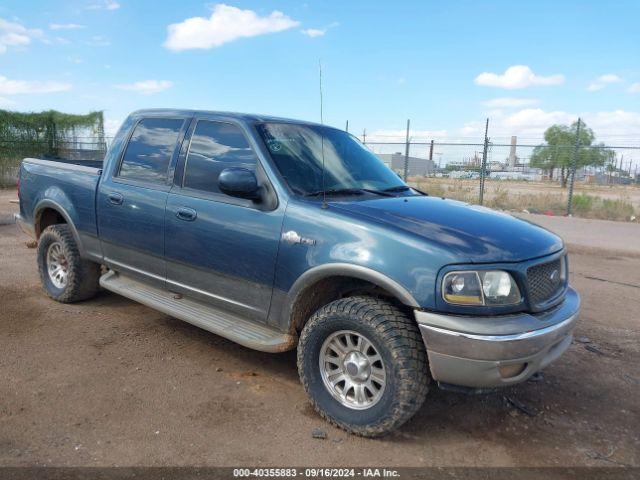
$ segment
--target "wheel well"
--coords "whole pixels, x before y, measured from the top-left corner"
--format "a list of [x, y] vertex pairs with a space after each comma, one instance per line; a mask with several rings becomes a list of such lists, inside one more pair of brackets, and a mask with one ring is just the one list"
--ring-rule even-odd
[[291, 311], [291, 323], [292, 331], [299, 333], [312, 314], [323, 306], [333, 301], [343, 298], [361, 295], [367, 295], [385, 299], [409, 314], [411, 308], [404, 304], [390, 292], [374, 283], [358, 278], [342, 276], [331, 276], [319, 280], [305, 288], [297, 297]]
[[63, 224], [67, 223], [66, 219], [56, 210], [52, 208], [43, 208], [37, 215], [35, 222], [35, 232], [37, 239], [45, 229], [49, 226], [57, 224]]

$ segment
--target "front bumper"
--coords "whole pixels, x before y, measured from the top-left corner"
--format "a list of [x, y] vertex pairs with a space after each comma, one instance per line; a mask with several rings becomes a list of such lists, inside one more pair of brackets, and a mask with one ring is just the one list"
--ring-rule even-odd
[[561, 356], [571, 344], [573, 330], [577, 322], [580, 306], [580, 296], [570, 287], [563, 302], [552, 310], [538, 314], [522, 314], [488, 317], [446, 315], [416, 310], [415, 315], [427, 350], [432, 376], [437, 382], [475, 388], [490, 388], [515, 384], [523, 381]]

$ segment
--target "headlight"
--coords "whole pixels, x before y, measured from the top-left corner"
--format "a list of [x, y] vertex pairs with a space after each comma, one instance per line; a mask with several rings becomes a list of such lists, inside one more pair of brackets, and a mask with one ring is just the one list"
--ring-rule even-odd
[[504, 271], [493, 270], [489, 271], [456, 271], [447, 273], [443, 280], [442, 290], [444, 300], [448, 303], [458, 305], [509, 305], [518, 303], [521, 299], [519, 290], [511, 275]]

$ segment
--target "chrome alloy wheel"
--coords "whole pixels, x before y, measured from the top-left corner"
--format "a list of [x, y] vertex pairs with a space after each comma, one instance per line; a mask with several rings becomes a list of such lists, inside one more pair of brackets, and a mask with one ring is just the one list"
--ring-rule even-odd
[[333, 397], [346, 407], [358, 410], [368, 409], [377, 403], [383, 395], [386, 383], [386, 373], [382, 358], [373, 345], [367, 338], [358, 332], [347, 330], [342, 330], [333, 333], [325, 340], [320, 350], [319, 363], [321, 375], [325, 386]]
[[66, 287], [69, 268], [68, 263], [63, 251], [62, 246], [59, 242], [54, 242], [48, 248], [46, 256], [46, 265], [49, 278], [56, 288], [63, 289]]

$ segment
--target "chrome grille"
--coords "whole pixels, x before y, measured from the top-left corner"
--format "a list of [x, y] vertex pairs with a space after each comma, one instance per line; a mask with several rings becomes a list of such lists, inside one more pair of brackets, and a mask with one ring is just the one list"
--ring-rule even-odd
[[566, 276], [563, 268], [564, 258], [560, 258], [549, 262], [535, 265], [527, 269], [527, 280], [530, 299], [532, 303], [538, 305], [550, 300], [560, 293], [564, 286]]

